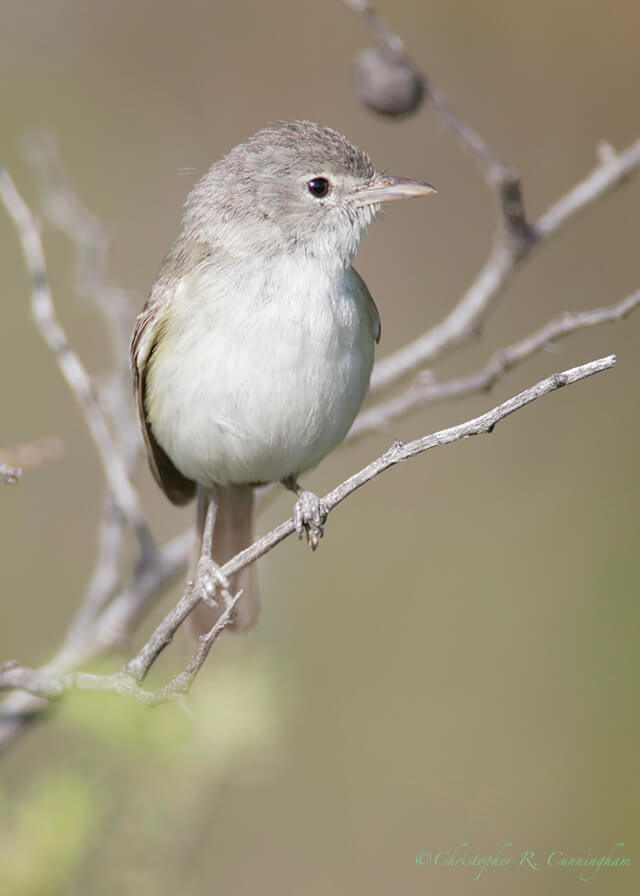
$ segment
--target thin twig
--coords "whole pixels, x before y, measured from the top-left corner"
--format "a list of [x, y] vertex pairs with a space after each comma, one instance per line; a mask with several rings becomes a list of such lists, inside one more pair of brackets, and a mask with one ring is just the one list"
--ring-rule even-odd
[[47, 275], [46, 265], [37, 223], [4, 167], [0, 166], [0, 196], [16, 226], [33, 286], [32, 313], [43, 336], [53, 352], [59, 367], [79, 405], [89, 428], [115, 502], [119, 510], [127, 519], [137, 533], [144, 559], [149, 559], [155, 553], [155, 545], [147, 522], [142, 512], [137, 495], [114, 443], [89, 377], [82, 363], [70, 344], [56, 316]]
[[513, 166], [506, 162], [492, 149], [484, 138], [461, 118], [452, 108], [443, 92], [433, 86], [430, 80], [416, 63], [406, 52], [402, 39], [392, 31], [380, 14], [365, 0], [343, 0], [344, 5], [361, 18], [381, 48], [390, 56], [411, 69], [414, 74], [421, 82], [424, 94], [438, 112], [444, 124], [459, 137], [481, 169], [490, 188], [496, 193], [500, 216], [500, 226], [496, 240], [509, 245], [510, 251], [517, 255], [525, 253], [537, 239], [537, 234], [527, 220], [519, 175]]
[[126, 670], [108, 675], [101, 675], [74, 671], [64, 672], [53, 666], [32, 669], [10, 661], [0, 666], [0, 690], [14, 690], [38, 699], [35, 703], [55, 701], [70, 693], [111, 693], [132, 698], [142, 705], [153, 706], [163, 703], [179, 701], [186, 696], [208, 656], [211, 649], [227, 625], [231, 622], [234, 610], [242, 592], [240, 591], [234, 597], [208, 633], [199, 638], [197, 648], [187, 666], [166, 685], [154, 691], [144, 690]]
[[530, 224], [526, 216], [520, 180], [517, 171], [494, 151], [483, 138], [452, 109], [444, 93], [434, 87], [413, 59], [407, 55], [402, 41], [367, 0], [343, 0], [344, 5], [361, 18], [380, 46], [397, 59], [410, 67], [421, 78], [425, 94], [437, 110], [446, 126], [462, 139], [497, 197], [500, 216], [500, 223], [487, 261], [465, 294], [444, 320], [415, 340], [376, 364], [371, 379], [370, 396], [374, 396], [469, 340], [477, 333], [484, 318], [500, 296], [519, 265], [530, 256], [534, 248], [622, 182], [640, 166], [640, 139], [618, 155], [610, 146], [600, 153], [600, 163], [590, 175], [549, 208], [535, 224]]
[[191, 660], [183, 670], [175, 676], [167, 686], [161, 689], [160, 693], [167, 692], [173, 698], [179, 695], [187, 695], [195, 679], [207, 658], [211, 649], [222, 633], [225, 627], [231, 623], [236, 606], [243, 593], [240, 589], [226, 605], [224, 610], [209, 632], [199, 638], [197, 648]]
[[345, 440], [351, 442], [370, 433], [387, 429], [391, 423], [428, 404], [456, 398], [465, 397], [478, 392], [489, 391], [502, 376], [524, 361], [566, 336], [588, 328], [621, 321], [640, 306], [640, 289], [615, 305], [577, 313], [567, 313], [549, 322], [520, 341], [504, 349], [498, 350], [481, 369], [471, 374], [443, 382], [437, 382], [427, 372], [418, 375], [417, 380], [398, 396], [368, 408], [359, 414]]
[[[330, 492], [320, 502], [326, 515], [357, 489], [390, 467], [436, 446], [446, 444], [481, 433], [491, 432], [497, 423], [512, 413], [544, 395], [614, 366], [616, 357], [611, 355], [548, 377], [481, 416], [461, 424], [404, 444], [397, 442], [385, 453]], [[171, 641], [178, 628], [201, 599], [195, 587], [187, 587], [178, 604], [167, 614], [147, 642], [125, 668], [138, 682], [142, 682], [151, 666], [162, 651]], [[265, 554], [295, 531], [294, 519], [290, 518], [262, 537], [222, 566], [221, 573], [228, 578]]]
[[[128, 346], [134, 315], [129, 299], [124, 290], [112, 281], [107, 268], [108, 239], [102, 223], [80, 200], [64, 170], [55, 139], [51, 133], [40, 132], [29, 135], [26, 141], [27, 154], [34, 167], [41, 185], [43, 207], [47, 219], [68, 238], [75, 250], [76, 257], [74, 279], [76, 292], [94, 305], [104, 319], [111, 350], [112, 368], [100, 385], [99, 393], [101, 405], [113, 424], [114, 440], [128, 475], [132, 475], [141, 446], [138, 425], [132, 404]], [[94, 565], [85, 596], [71, 624], [69, 637], [80, 638], [111, 598], [119, 580], [121, 560], [125, 545], [126, 519], [121, 515], [111, 493], [108, 489], [104, 498], [97, 539], [98, 545]]]
[[[497, 243], [479, 274], [461, 299], [444, 320], [415, 340], [376, 364], [372, 375], [370, 395], [375, 395], [466, 342], [478, 332], [481, 323], [525, 258], [530, 256], [533, 246], [525, 254], [515, 255], [508, 246]], [[599, 164], [591, 174], [550, 207], [534, 225], [539, 238], [535, 246], [540, 246], [581, 213], [618, 186], [640, 166], [640, 139], [618, 155], [611, 156]]]
[[[131, 634], [140, 618], [160, 598], [163, 588], [185, 572], [193, 538], [191, 530], [178, 536], [159, 550], [154, 563], [138, 569], [134, 577], [101, 613], [88, 630], [81, 631], [73, 630], [68, 635], [62, 648], [43, 669], [54, 676], [63, 676], [103, 654], [129, 647]], [[49, 710], [49, 703], [23, 691], [16, 691], [8, 696], [0, 706], [0, 753], [12, 744]]]
[[61, 673], [54, 669], [43, 668], [37, 670], [11, 663], [6, 663], [0, 669], [0, 690], [19, 689], [34, 697], [50, 701], [58, 700], [68, 693], [91, 692], [95, 693], [106, 692], [132, 697], [144, 705], [153, 705], [156, 701], [152, 692], [144, 691], [128, 676], [118, 673], [107, 675], [100, 675], [81, 672], [73, 672]]
[[131, 384], [128, 346], [135, 314], [127, 293], [111, 279], [108, 271], [107, 256], [109, 241], [102, 222], [80, 201], [63, 166], [54, 136], [46, 131], [29, 134], [26, 143], [26, 151], [41, 184], [42, 202], [46, 218], [69, 239], [75, 250], [76, 258], [74, 280], [76, 292], [91, 302], [103, 317], [114, 363], [112, 369], [100, 388], [101, 399], [114, 425], [116, 438], [128, 470], [132, 470], [141, 447], [137, 420], [131, 400]]
[[97, 617], [111, 599], [120, 579], [120, 564], [124, 541], [123, 519], [109, 494], [106, 494], [98, 527], [97, 549], [94, 564], [84, 598], [75, 613], [69, 628], [68, 639], [77, 641], [85, 637]]
[[[75, 289], [78, 294], [89, 299], [100, 312], [106, 324], [117, 373], [126, 380], [123, 385], [127, 399], [130, 392], [129, 359], [128, 344], [135, 317], [135, 313], [126, 292], [111, 280], [107, 264], [108, 238], [102, 223], [80, 200], [63, 166], [54, 136], [47, 132], [37, 132], [29, 135], [26, 141], [26, 151], [40, 182], [43, 206], [47, 219], [69, 239], [76, 251], [76, 262], [74, 276]], [[135, 420], [130, 402], [126, 402], [125, 410], [131, 409], [130, 417]]]
[[[0, 689], [20, 689], [36, 696], [56, 699], [69, 690], [109, 691], [132, 697], [147, 705], [173, 700], [187, 693], [208, 655], [211, 648], [229, 622], [240, 593], [236, 594], [210, 632], [201, 638], [190, 663], [166, 686], [154, 692], [145, 691], [140, 687], [148, 671], [166, 645], [170, 643], [180, 625], [200, 600], [199, 591], [191, 581], [178, 603], [166, 616], [140, 651], [116, 675], [92, 676], [67, 671], [68, 656], [60, 655], [57, 662], [38, 670], [31, 670], [14, 663], [6, 664], [0, 671]], [[616, 356], [610, 355], [548, 377], [482, 415], [458, 425], [406, 443], [396, 442], [382, 455], [328, 493], [321, 501], [323, 511], [328, 515], [335, 507], [358, 489], [391, 467], [435, 447], [448, 444], [479, 434], [493, 432], [497, 423], [541, 397], [561, 388], [613, 367]], [[220, 570], [227, 578], [261, 557], [295, 531], [294, 519], [290, 518], [230, 560]], [[14, 716], [4, 720], [7, 724], [20, 725], [20, 719]], [[76, 652], [72, 662], [78, 664], [86, 658]], [[9, 737], [2, 738], [2, 715], [0, 715], [0, 747]], [[18, 707], [24, 707], [25, 698], [16, 693]], [[31, 710], [41, 712], [45, 709], [39, 702]], [[110, 644], [117, 642], [111, 629]], [[11, 702], [6, 700], [3, 710]]]

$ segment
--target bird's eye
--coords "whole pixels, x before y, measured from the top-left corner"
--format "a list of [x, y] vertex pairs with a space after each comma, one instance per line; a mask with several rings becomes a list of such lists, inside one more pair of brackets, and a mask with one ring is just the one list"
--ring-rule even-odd
[[329, 181], [323, 177], [316, 177], [307, 182], [307, 188], [312, 195], [317, 198], [322, 198], [328, 195], [330, 187]]

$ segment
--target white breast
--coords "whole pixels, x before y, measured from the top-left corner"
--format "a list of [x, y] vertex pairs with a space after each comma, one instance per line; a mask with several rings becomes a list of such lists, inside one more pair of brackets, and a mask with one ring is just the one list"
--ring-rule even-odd
[[155, 436], [182, 474], [205, 484], [268, 482], [311, 469], [343, 439], [360, 407], [367, 389], [373, 360], [375, 317], [371, 300], [352, 268], [328, 267], [309, 257], [287, 255], [221, 272], [208, 267], [179, 287], [172, 302], [167, 327], [153, 356], [147, 382], [147, 410]]

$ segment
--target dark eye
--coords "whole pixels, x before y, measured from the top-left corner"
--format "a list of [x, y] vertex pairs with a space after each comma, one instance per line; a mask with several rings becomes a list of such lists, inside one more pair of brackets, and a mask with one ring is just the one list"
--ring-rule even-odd
[[323, 177], [315, 177], [307, 183], [307, 188], [312, 195], [317, 198], [322, 198], [328, 195], [330, 187], [329, 181]]

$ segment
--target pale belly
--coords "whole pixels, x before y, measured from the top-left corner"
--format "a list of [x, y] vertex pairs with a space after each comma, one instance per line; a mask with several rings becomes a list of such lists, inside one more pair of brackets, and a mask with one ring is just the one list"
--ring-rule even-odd
[[352, 287], [351, 278], [344, 278], [330, 288], [321, 280], [311, 287], [271, 292], [271, 300], [241, 300], [223, 312], [214, 300], [192, 305], [190, 317], [172, 320], [153, 358], [147, 383], [147, 408], [154, 434], [177, 468], [186, 476], [207, 485], [270, 482], [311, 469], [344, 438], [365, 397], [373, 361], [374, 337], [369, 296]]

